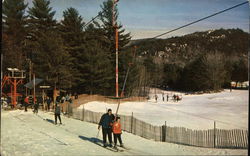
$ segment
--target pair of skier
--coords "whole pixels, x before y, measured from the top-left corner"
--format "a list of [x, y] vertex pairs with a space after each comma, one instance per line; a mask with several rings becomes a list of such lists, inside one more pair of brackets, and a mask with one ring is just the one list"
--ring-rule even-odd
[[101, 125], [102, 126], [103, 144], [104, 147], [107, 147], [107, 136], [108, 134], [109, 146], [110, 147], [112, 147], [112, 133], [113, 131], [114, 141], [114, 148], [117, 148], [117, 140], [118, 138], [121, 147], [124, 147], [122, 142], [121, 135], [122, 133], [120, 121], [120, 117], [116, 117], [112, 114], [112, 110], [110, 109], [108, 109], [108, 112], [104, 114], [103, 114], [101, 118], [98, 126], [98, 130], [100, 130]]

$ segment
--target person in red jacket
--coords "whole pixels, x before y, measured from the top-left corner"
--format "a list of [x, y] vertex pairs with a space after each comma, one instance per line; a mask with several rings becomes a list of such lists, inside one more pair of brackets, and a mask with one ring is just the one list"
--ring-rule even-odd
[[26, 96], [25, 100], [24, 98], [25, 108], [25, 112], [27, 112], [27, 108], [29, 104], [29, 96]]
[[120, 117], [116, 117], [116, 121], [114, 122], [112, 127], [114, 138], [114, 148], [118, 148], [116, 147], [117, 143], [117, 139], [118, 139], [121, 147], [124, 147], [122, 142], [121, 135], [122, 133], [120, 121]]

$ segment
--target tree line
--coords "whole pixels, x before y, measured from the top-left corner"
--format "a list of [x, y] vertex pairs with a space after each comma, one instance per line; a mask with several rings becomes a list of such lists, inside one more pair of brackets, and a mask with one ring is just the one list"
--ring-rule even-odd
[[240, 82], [248, 81], [248, 53], [249, 41], [248, 43], [249, 34], [239, 29], [220, 29], [201, 32], [197, 32], [179, 37], [174, 37], [166, 39], [142, 40], [132, 41], [138, 45], [138, 54], [142, 57], [139, 59], [143, 60], [147, 75], [151, 76], [149, 84], [152, 87], [168, 88], [183, 91], [218, 91], [224, 88], [230, 88], [231, 81]]
[[[2, 48], [4, 56], [3, 63], [3, 69], [5, 72], [7, 67], [16, 67], [30, 72], [29, 61], [32, 61], [32, 73], [36, 73], [36, 77], [42, 78], [47, 84], [57, 88], [69, 90], [80, 93], [110, 95], [114, 95], [115, 91], [115, 33], [112, 24], [112, 0], [105, 1], [101, 6], [101, 10], [99, 18], [85, 27], [85, 20], [75, 8], [70, 7], [63, 11], [63, 18], [59, 21], [55, 19], [55, 12], [51, 6], [49, 0], [33, 0], [33, 6], [29, 8], [27, 4], [22, 0], [5, 0], [3, 3], [3, 48]], [[119, 36], [119, 85], [121, 90], [127, 69], [133, 58], [132, 50], [123, 47], [131, 40], [130, 33], [126, 33], [121, 23], [118, 24]], [[135, 64], [130, 71], [134, 72], [128, 80], [126, 94], [132, 93], [136, 82], [132, 76], [139, 71]], [[118, 11], [116, 6], [114, 18], [118, 20]]]
[[[22, 0], [5, 0], [3, 3], [3, 16], [2, 20], [3, 26], [2, 40], [3, 64], [3, 69], [5, 73], [7, 67], [16, 67], [30, 72], [30, 62], [32, 62], [32, 73], [36, 73], [36, 77], [43, 78], [47, 85], [74, 92], [92, 94], [111, 95], [115, 95], [115, 33], [112, 24], [112, 0], [103, 1], [101, 8], [100, 16], [90, 24], [85, 26], [86, 22], [76, 9], [71, 7], [63, 11], [63, 16], [61, 21], [55, 19], [55, 12], [51, 6], [49, 0], [34, 0], [31, 8]], [[129, 67], [129, 74], [125, 89], [125, 96], [147, 96], [150, 87], [158, 87], [167, 86], [171, 88], [188, 91], [209, 90], [218, 90], [228, 85], [231, 80], [242, 82], [247, 79], [247, 62], [245, 57], [233, 55], [240, 51], [248, 51], [245, 48], [245, 40], [242, 40], [242, 44], [234, 44], [235, 38], [245, 36], [238, 33], [231, 35], [231, 38], [223, 41], [219, 40], [212, 42], [207, 42], [211, 38], [198, 38], [196, 33], [187, 36], [167, 39], [167, 40], [160, 39], [140, 42], [135, 46], [128, 46], [132, 42], [130, 33], [126, 33], [122, 24], [118, 21], [119, 39], [119, 90], [121, 91], [126, 74]], [[115, 6], [115, 19], [118, 20], [118, 10]], [[181, 47], [187, 40], [190, 46]], [[229, 57], [223, 50], [232, 52]], [[222, 35], [221, 32], [215, 31], [214, 35]], [[171, 46], [175, 47], [172, 51], [168, 51]]]

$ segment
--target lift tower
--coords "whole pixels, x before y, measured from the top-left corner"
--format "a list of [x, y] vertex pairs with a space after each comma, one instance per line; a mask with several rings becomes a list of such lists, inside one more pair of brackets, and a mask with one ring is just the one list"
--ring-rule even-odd
[[20, 70], [16, 68], [7, 68], [8, 72], [8, 75], [5, 75], [2, 82], [1, 89], [2, 90], [5, 85], [6, 84], [10, 86], [10, 93], [8, 94], [11, 98], [11, 103], [14, 107], [15, 108], [17, 104], [17, 97], [21, 95], [18, 93], [17, 92], [17, 86], [23, 83], [23, 79], [25, 78], [24, 70]]

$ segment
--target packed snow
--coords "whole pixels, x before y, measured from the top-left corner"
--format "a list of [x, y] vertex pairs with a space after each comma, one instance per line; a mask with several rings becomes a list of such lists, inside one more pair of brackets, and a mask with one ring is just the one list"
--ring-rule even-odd
[[163, 142], [157, 142], [136, 136], [129, 133], [123, 132], [122, 137], [124, 144], [130, 149], [123, 152], [113, 152], [106, 149], [93, 143], [93, 139], [101, 143], [101, 131], [99, 136], [97, 136], [97, 125], [62, 116], [62, 121], [64, 125], [54, 125], [53, 123], [54, 117], [52, 113], [38, 111], [38, 115], [33, 114], [29, 109], [27, 113], [22, 110], [16, 110], [14, 111], [2, 111], [1, 134], [1, 155], [4, 156], [57, 156], [69, 156], [92, 155], [247, 155], [247, 150], [237, 149], [223, 149], [203, 148], [188, 146], [174, 144]]
[[[231, 93], [230, 90], [224, 90], [223, 92], [217, 93], [204, 94], [196, 95], [186, 95], [182, 93], [178, 92], [162, 91], [156, 89], [156, 92], [152, 91], [150, 95], [150, 99], [145, 102], [127, 102], [121, 103], [118, 114], [129, 115], [133, 113], [134, 117], [155, 125], [163, 125], [166, 120], [167, 125], [172, 126], [184, 127], [192, 129], [210, 129], [214, 128], [214, 120], [216, 123], [216, 127], [220, 129], [248, 129], [248, 90], [233, 90]], [[109, 107], [115, 112], [117, 108], [117, 104], [109, 104], [109, 103], [93, 101], [80, 106], [79, 109], [83, 107], [85, 109], [97, 112], [105, 112]], [[182, 97], [182, 100], [178, 102], [173, 102], [172, 97], [174, 94]], [[155, 93], [157, 94], [158, 98], [156, 103], [155, 97]], [[168, 102], [166, 97], [167, 93], [170, 97]], [[162, 93], [164, 93], [164, 102], [162, 97]]]

